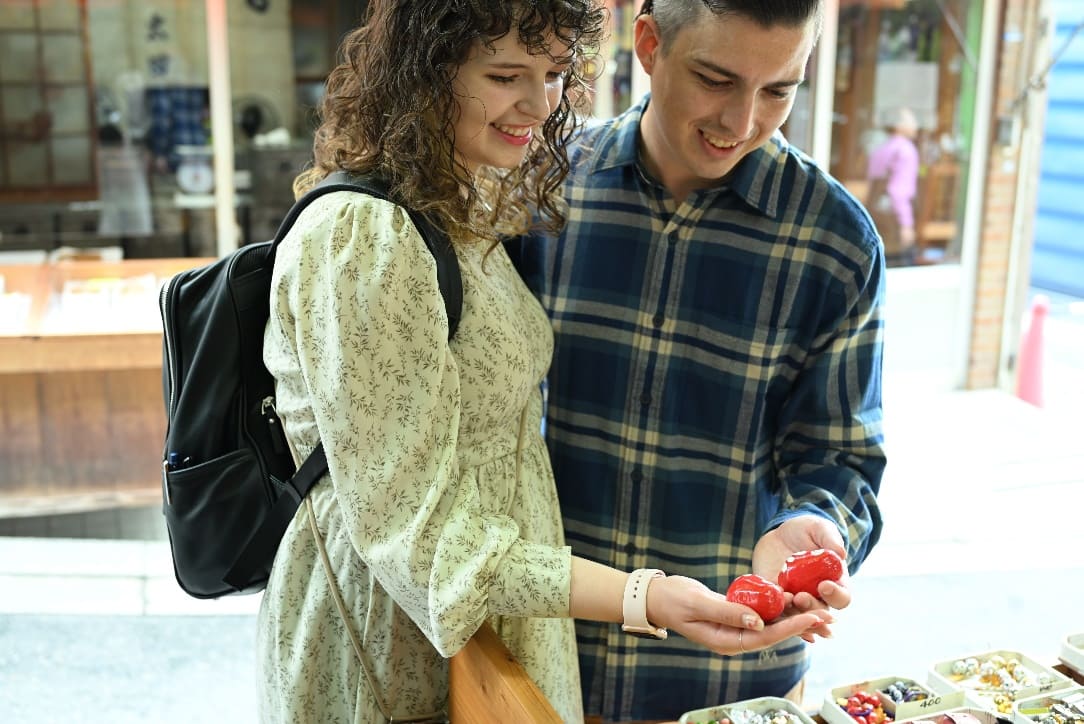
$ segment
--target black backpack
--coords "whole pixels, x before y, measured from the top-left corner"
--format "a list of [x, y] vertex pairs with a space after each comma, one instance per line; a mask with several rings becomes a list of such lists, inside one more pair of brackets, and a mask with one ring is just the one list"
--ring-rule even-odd
[[[262, 362], [263, 333], [269, 316], [271, 278], [277, 246], [303, 209], [316, 198], [335, 191], [349, 190], [388, 200], [387, 184], [373, 177], [357, 177], [341, 172], [331, 175], [295, 203], [271, 241], [245, 246], [206, 266], [178, 273], [162, 286], [160, 303], [164, 334], [163, 385], [167, 423], [162, 469], [164, 513], [177, 581], [188, 594], [198, 598], [215, 598], [231, 594], [256, 592], [264, 589], [279, 542], [302, 499], [328, 468], [321, 443], [296, 471], [274, 404], [274, 380]], [[447, 236], [418, 212], [407, 210], [437, 262], [438, 280], [449, 318], [449, 338], [454, 334], [461, 312], [462, 290], [457, 260]]]

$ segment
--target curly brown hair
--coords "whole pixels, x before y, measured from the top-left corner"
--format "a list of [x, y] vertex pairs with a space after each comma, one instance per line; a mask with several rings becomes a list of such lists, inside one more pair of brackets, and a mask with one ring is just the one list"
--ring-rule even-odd
[[[595, 0], [371, 0], [364, 23], [345, 37], [339, 49], [341, 62], [328, 76], [314, 143], [314, 164], [295, 179], [293, 192], [299, 196], [338, 168], [357, 173], [376, 172], [389, 182], [393, 195], [406, 205], [430, 215], [458, 242], [480, 239], [498, 242], [498, 233], [522, 233], [533, 218], [544, 227], [557, 231], [566, 221], [559, 189], [569, 169], [565, 147], [581, 122], [580, 105], [587, 97], [586, 61], [596, 53], [603, 36], [605, 11]], [[555, 62], [571, 61], [559, 105], [546, 120], [525, 161], [515, 170], [483, 168], [474, 176], [455, 156], [454, 124], [459, 112], [452, 81], [478, 41], [490, 49], [494, 41], [513, 32], [531, 54], [546, 54]], [[551, 56], [548, 42], [555, 38], [570, 49], [565, 58]]]

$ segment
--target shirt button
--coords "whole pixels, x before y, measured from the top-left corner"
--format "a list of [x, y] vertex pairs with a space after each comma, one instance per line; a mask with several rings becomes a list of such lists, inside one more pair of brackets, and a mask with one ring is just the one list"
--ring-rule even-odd
[[630, 476], [631, 480], [635, 483], [640, 483], [643, 479], [643, 472], [639, 469], [633, 470]]
[[628, 542], [624, 547], [625, 554], [630, 557], [636, 555], [636, 547], [634, 543]]
[[653, 323], [656, 328], [658, 328], [662, 326], [664, 322], [664, 316], [661, 314], [656, 314], [653, 318]]
[[652, 402], [652, 398], [650, 394], [645, 392], [641, 395], [640, 402], [643, 407], [649, 407]]

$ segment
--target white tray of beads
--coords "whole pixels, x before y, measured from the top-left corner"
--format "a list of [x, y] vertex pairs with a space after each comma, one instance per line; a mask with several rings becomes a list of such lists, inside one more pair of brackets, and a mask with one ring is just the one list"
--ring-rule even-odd
[[791, 701], [777, 697], [760, 697], [686, 712], [679, 718], [679, 724], [715, 724], [719, 722], [728, 722], [732, 724], [814, 724], [812, 718]]
[[1015, 700], [1070, 687], [1075, 684], [1071, 679], [1050, 667], [1042, 665], [1030, 657], [1015, 651], [998, 650], [960, 657], [935, 664], [928, 674], [928, 684], [937, 693], [949, 693], [960, 690], [964, 691], [966, 701], [977, 707], [1008, 716]]
[[963, 707], [940, 712], [928, 713], [909, 719], [898, 719], [894, 724], [1004, 724], [1007, 720], [990, 711], [980, 708]]
[[1059, 659], [1066, 665], [1078, 673], [1084, 674], [1084, 633], [1066, 636], [1062, 643], [1059, 655]]
[[963, 706], [965, 693], [961, 690], [939, 694], [907, 677], [889, 676], [851, 684], [831, 689], [826, 696], [820, 712], [822, 718], [830, 724], [858, 724], [857, 716], [863, 716], [867, 724], [882, 724], [886, 721], [913, 718]]
[[1084, 721], [1084, 687], [1075, 686], [1064, 690], [1042, 694], [1038, 696], [1020, 699], [1013, 703], [1012, 718], [1016, 724], [1078, 724]]

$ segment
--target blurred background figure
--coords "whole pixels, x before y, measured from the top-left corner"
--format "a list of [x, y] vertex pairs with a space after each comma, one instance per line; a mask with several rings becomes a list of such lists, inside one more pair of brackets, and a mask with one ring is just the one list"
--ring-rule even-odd
[[915, 114], [908, 108], [900, 108], [890, 115], [886, 128], [889, 137], [875, 147], [870, 155], [867, 174], [870, 184], [866, 205], [884, 241], [888, 263], [895, 265], [913, 265], [916, 260], [916, 243], [914, 201], [916, 195], [919, 169], [919, 154], [915, 141], [919, 129]]

